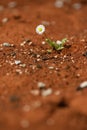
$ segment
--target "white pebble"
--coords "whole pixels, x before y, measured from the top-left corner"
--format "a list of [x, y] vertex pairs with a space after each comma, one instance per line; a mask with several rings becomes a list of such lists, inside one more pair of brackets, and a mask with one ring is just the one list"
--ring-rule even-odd
[[50, 70], [53, 70], [54, 68], [55, 67], [52, 66], [48, 67]]
[[84, 88], [87, 87], [87, 81], [85, 81], [80, 84], [80, 88]]
[[15, 64], [18, 65], [22, 62], [19, 60], [15, 60]]
[[2, 21], [2, 23], [7, 23], [8, 22], [8, 18], [3, 18]]
[[42, 45], [45, 45], [47, 43], [44, 41], [42, 41]]
[[56, 54], [54, 57], [55, 59], [59, 57], [57, 56]]
[[26, 66], [26, 64], [20, 64], [20, 68], [21, 67], [25, 68]]
[[25, 42], [23, 42], [19, 45], [22, 46], [26, 45], [25, 44]]
[[2, 46], [9, 47], [11, 47], [11, 44], [10, 43], [6, 43], [6, 42], [2, 44]]
[[64, 2], [60, 0], [56, 0], [55, 5], [55, 7], [60, 8], [62, 8], [64, 6]]
[[45, 88], [46, 86], [46, 84], [42, 82], [38, 82], [38, 88]]
[[38, 58], [37, 61], [40, 61], [42, 59]]
[[44, 90], [41, 92], [42, 96], [48, 96], [52, 94], [53, 90], [51, 88], [47, 88], [49, 89]]
[[38, 53], [37, 58], [40, 58], [40, 55]]
[[23, 73], [20, 69], [16, 69], [16, 73], [22, 74]]

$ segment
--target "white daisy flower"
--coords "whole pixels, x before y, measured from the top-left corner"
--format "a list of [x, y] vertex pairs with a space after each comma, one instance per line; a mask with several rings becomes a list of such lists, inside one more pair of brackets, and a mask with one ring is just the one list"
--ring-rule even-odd
[[36, 33], [40, 35], [42, 35], [45, 31], [45, 26], [43, 25], [38, 25], [36, 28]]

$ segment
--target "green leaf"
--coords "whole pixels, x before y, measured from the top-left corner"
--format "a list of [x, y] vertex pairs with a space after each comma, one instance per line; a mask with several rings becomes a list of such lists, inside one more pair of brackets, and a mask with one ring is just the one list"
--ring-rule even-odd
[[63, 45], [67, 42], [67, 38], [63, 38], [65, 39], [61, 39], [63, 40], [61, 41]]
[[60, 45], [56, 43], [56, 42], [49, 39], [46, 39], [46, 41], [50, 46], [56, 50], [59, 50], [57, 51], [64, 49], [64, 45], [67, 41], [67, 38], [65, 38], [61, 40], [61, 44]]

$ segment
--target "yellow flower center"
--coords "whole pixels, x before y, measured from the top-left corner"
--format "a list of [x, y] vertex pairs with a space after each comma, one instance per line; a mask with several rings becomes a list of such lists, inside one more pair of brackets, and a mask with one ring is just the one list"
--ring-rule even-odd
[[42, 28], [38, 28], [38, 30], [40, 33], [43, 29]]

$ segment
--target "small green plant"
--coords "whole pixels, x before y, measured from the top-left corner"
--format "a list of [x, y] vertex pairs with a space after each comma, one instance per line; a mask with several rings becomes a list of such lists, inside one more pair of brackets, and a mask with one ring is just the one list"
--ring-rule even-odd
[[[46, 39], [45, 39], [48, 44], [54, 49], [58, 51], [64, 49], [64, 46], [67, 41], [67, 38], [65, 38], [60, 41], [59, 40], [55, 41], [52, 40], [46, 37]], [[45, 31], [45, 26], [43, 25], [38, 25], [36, 28], [36, 33], [40, 35], [42, 35]]]
[[67, 39], [65, 38], [60, 41], [56, 41], [56, 42], [49, 39], [46, 39], [46, 41], [51, 47], [52, 45], [52, 48], [56, 50], [60, 50], [64, 49], [64, 45], [67, 41]]

